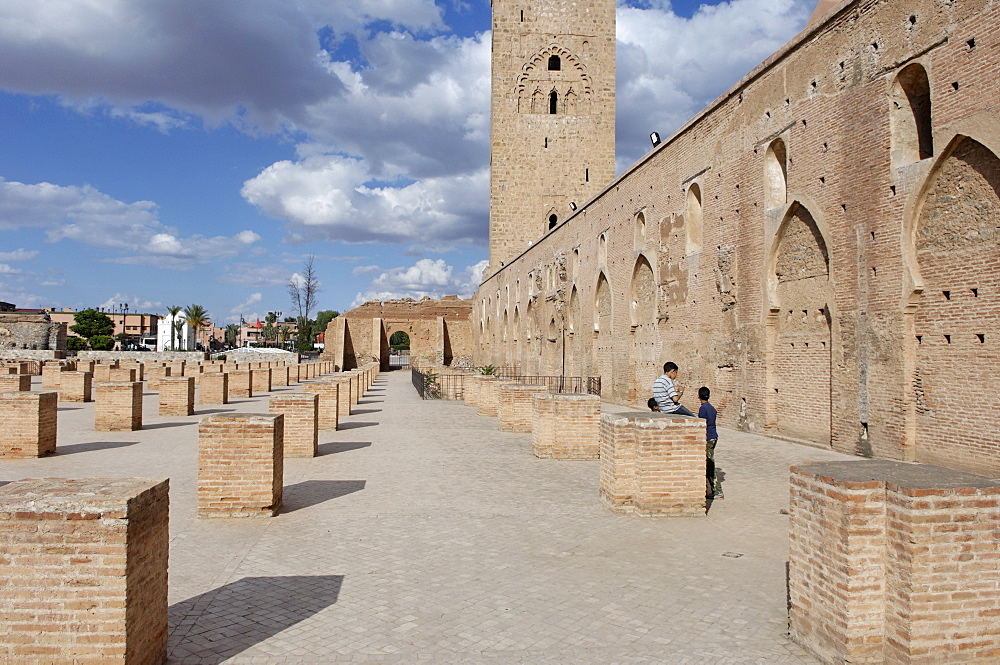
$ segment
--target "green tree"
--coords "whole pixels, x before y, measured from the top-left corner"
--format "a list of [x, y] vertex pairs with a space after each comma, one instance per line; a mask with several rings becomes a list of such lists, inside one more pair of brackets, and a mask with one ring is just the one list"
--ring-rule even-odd
[[171, 343], [170, 350], [176, 350], [176, 328], [174, 324], [177, 314], [183, 309], [179, 306], [168, 306], [167, 310], [171, 318]]
[[80, 336], [89, 340], [96, 336], [110, 336], [114, 330], [114, 324], [111, 319], [107, 315], [92, 308], [88, 308], [75, 313], [74, 318], [76, 324], [70, 327], [71, 331]]
[[67, 343], [67, 350], [76, 351], [83, 350], [87, 347], [87, 342], [83, 338], [74, 336], [69, 336], [66, 341]]
[[192, 304], [184, 309], [185, 321], [194, 330], [197, 341], [201, 329], [208, 326], [211, 322], [207, 312], [202, 306], [196, 304]]
[[331, 320], [340, 315], [340, 312], [333, 310], [322, 310], [317, 313], [316, 320], [316, 332], [325, 332]]
[[267, 342], [275, 340], [277, 337], [277, 329], [275, 325], [277, 321], [277, 314], [274, 312], [268, 312], [265, 318], [265, 324], [261, 331], [263, 339]]
[[234, 322], [226, 326], [225, 333], [225, 339], [226, 343], [232, 346], [236, 346], [237, 345], [240, 332], [240, 326]]
[[115, 343], [114, 338], [109, 335], [95, 335], [89, 339], [89, 344], [93, 350], [110, 350], [114, 348]]
[[297, 346], [300, 353], [310, 352], [313, 348], [313, 342], [314, 336], [312, 331], [315, 322], [304, 317], [298, 317], [297, 322], [298, 329], [297, 336]]

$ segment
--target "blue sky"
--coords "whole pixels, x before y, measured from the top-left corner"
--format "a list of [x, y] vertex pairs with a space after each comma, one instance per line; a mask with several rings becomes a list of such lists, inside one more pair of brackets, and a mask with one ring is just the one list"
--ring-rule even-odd
[[[5, 0], [0, 7], [0, 299], [25, 307], [107, 307], [128, 303], [130, 309], [161, 313], [167, 305], [202, 304], [219, 325], [275, 310], [291, 314], [286, 283], [312, 254], [321, 283], [320, 309], [345, 310], [371, 298], [472, 295], [487, 254], [490, 6], [487, 1], [379, 0], [45, 0]], [[809, 0], [660, 1], [618, 3], [618, 171], [647, 151], [649, 130], [669, 134], [802, 28], [816, 3]]]

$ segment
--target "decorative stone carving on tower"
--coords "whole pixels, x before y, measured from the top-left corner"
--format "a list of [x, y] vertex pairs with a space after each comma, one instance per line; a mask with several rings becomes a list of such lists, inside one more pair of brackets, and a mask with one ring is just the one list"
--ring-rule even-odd
[[615, 138], [615, 2], [608, 0], [573, 2], [566, 0], [541, 0], [529, 6], [504, 0], [493, 2], [491, 150], [490, 265], [484, 278], [495, 272], [572, 213], [570, 203], [583, 204], [614, 178]]

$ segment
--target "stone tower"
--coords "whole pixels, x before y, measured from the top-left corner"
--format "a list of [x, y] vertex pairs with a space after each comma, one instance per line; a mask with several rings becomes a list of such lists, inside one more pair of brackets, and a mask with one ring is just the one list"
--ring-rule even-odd
[[583, 204], [614, 178], [615, 138], [615, 0], [520, 0], [493, 0], [491, 135], [490, 273], [495, 272], [572, 213], [570, 203]]

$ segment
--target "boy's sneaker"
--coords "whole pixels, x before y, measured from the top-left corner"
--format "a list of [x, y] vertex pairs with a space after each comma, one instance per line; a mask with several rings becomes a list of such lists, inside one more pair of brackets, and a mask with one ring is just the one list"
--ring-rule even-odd
[[724, 494], [720, 491], [721, 492], [716, 492], [712, 494], [708, 494], [706, 498], [710, 500], [720, 500], [724, 499]]

